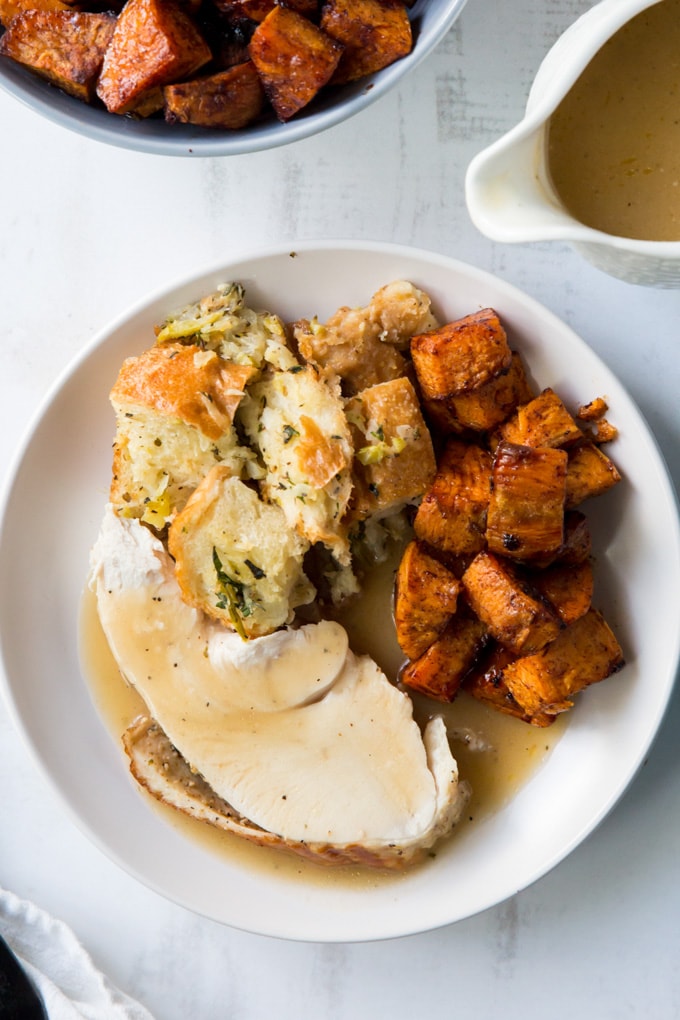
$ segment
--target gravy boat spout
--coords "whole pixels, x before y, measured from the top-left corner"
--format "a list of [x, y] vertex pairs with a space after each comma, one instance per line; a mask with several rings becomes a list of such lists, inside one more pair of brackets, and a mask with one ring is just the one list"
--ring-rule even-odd
[[547, 128], [552, 114], [603, 45], [633, 17], [662, 0], [602, 0], [569, 27], [549, 51], [539, 68], [529, 95], [524, 118], [506, 134], [475, 156], [468, 167], [465, 184], [468, 211], [475, 226], [492, 240], [505, 243], [561, 242], [570, 244], [599, 269], [629, 282], [659, 287], [680, 288], [680, 241], [648, 241], [613, 235], [588, 227], [573, 217], [561, 201], [551, 182], [547, 158]]

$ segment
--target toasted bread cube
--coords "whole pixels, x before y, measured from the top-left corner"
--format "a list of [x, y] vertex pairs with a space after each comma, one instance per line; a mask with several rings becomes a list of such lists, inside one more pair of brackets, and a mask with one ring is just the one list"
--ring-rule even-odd
[[350, 397], [375, 385], [405, 376], [408, 370], [407, 360], [397, 348], [380, 340], [378, 330], [373, 327], [361, 310], [341, 309], [324, 325], [302, 319], [294, 323], [293, 330], [300, 354], [308, 362], [318, 367], [323, 377], [328, 378], [337, 375], [341, 380], [344, 395]]
[[56, 10], [51, 11], [29, 10], [14, 17], [0, 40], [0, 53], [27, 67], [71, 95], [86, 102], [91, 101], [104, 56], [114, 31], [115, 19], [112, 15]]
[[293, 324], [293, 331], [301, 356], [316, 365], [325, 379], [336, 375], [341, 379], [343, 393], [350, 397], [369, 387], [407, 374], [409, 365], [401, 350], [408, 347], [412, 334], [436, 326], [429, 296], [408, 281], [396, 280], [376, 291], [366, 307], [341, 307], [323, 324], [316, 321], [300, 320]]
[[362, 520], [377, 513], [383, 514], [412, 502], [423, 495], [435, 476], [436, 464], [430, 434], [421, 412], [417, 396], [410, 381], [403, 377], [368, 388], [350, 400], [346, 406], [346, 415], [351, 427], [355, 453], [353, 468], [354, 489], [349, 514], [351, 520]]
[[623, 667], [624, 659], [619, 643], [600, 613], [592, 608], [562, 632], [554, 641], [536, 654], [517, 659], [503, 670], [503, 677], [514, 698], [530, 716], [540, 712], [556, 714], [572, 708], [574, 695], [588, 686], [605, 678]]
[[381, 287], [373, 294], [365, 312], [369, 321], [377, 327], [379, 339], [383, 345], [395, 346], [400, 350], [408, 350], [412, 336], [425, 330], [437, 328], [439, 323], [433, 312], [429, 295], [407, 280], [397, 279]]
[[311, 101], [318, 92], [332, 77], [342, 53], [342, 46], [310, 21], [294, 11], [282, 6], [275, 6], [254, 31], [249, 46], [249, 53], [261, 77], [266, 94], [278, 119], [285, 122]]
[[443, 702], [452, 702], [460, 690], [463, 679], [479, 655], [487, 639], [487, 634], [483, 623], [474, 616], [459, 612], [451, 620], [441, 635], [432, 643], [421, 657], [407, 665], [401, 673], [400, 679], [409, 688]]
[[349, 548], [347, 538], [340, 524], [349, 503], [352, 484], [353, 445], [340, 394], [320, 381], [313, 367], [294, 364], [290, 370], [268, 370], [249, 390], [249, 398], [239, 410], [240, 422], [252, 446], [257, 449], [266, 472], [261, 488], [266, 498], [282, 506], [290, 527], [295, 529], [312, 544], [320, 542], [331, 549], [338, 562], [349, 563]]
[[411, 541], [405, 550], [396, 575], [394, 605], [394, 613], [397, 641], [407, 658], [414, 660], [420, 657], [438, 636], [456, 610], [460, 583], [453, 573], [427, 552], [419, 542]]
[[422, 499], [414, 521], [414, 530], [417, 537], [441, 552], [455, 556], [474, 555], [484, 547], [487, 515], [490, 493], [492, 463], [490, 455], [481, 447], [456, 440], [449, 440], [441, 457], [434, 480]]
[[518, 575], [511, 564], [483, 550], [471, 562], [461, 579], [469, 604], [494, 639], [517, 655], [525, 655], [538, 651], [556, 637], [562, 626], [558, 616]]
[[492, 490], [488, 509], [486, 538], [490, 551], [519, 560], [530, 560], [556, 552], [562, 545], [564, 537], [564, 517], [567, 465], [567, 453], [562, 450], [547, 448], [534, 448], [503, 441], [496, 450], [492, 471]]
[[191, 18], [176, 3], [159, 0], [128, 0], [117, 21], [115, 30], [105, 58], [96, 93], [111, 113], [123, 114], [135, 110], [158, 88], [190, 76], [211, 59], [211, 50]]
[[281, 507], [264, 502], [252, 488], [231, 475], [227, 467], [217, 464], [205, 477], [170, 527], [168, 537], [169, 550], [176, 562], [176, 576], [185, 601], [248, 638], [264, 635], [291, 621], [294, 608], [312, 600], [315, 591], [303, 572], [303, 557], [308, 545], [289, 527]]
[[205, 127], [235, 130], [242, 128], [257, 118], [264, 105], [264, 91], [258, 74], [252, 62], [247, 61], [216, 74], [187, 82], [165, 86], [163, 91], [166, 122], [190, 123]]
[[71, 10], [72, 8], [61, 0], [0, 0], [0, 25], [7, 27], [12, 19], [18, 15], [28, 10], [37, 11], [58, 11]]
[[478, 661], [466, 675], [463, 682], [463, 689], [476, 699], [496, 710], [536, 726], [547, 727], [555, 721], [556, 716], [539, 712], [533, 715], [526, 713], [511, 693], [503, 677], [503, 669], [517, 658], [509, 649], [494, 643], [485, 650]]
[[476, 389], [511, 367], [512, 355], [504, 329], [495, 311], [488, 308], [414, 337], [411, 342], [411, 353], [422, 394], [426, 401], [443, 399]]
[[246, 464], [254, 459], [252, 452], [241, 446], [232, 423], [235, 411], [254, 369], [225, 362], [213, 352], [205, 352], [193, 345], [169, 344], [155, 347], [124, 362], [111, 393], [111, 401], [116, 413], [116, 430], [110, 500], [118, 513], [138, 518], [160, 531], [178, 510], [182, 508], [195, 488], [217, 461], [228, 464], [233, 474], [246, 473]]
[[550, 388], [546, 388], [534, 399], [518, 408], [512, 417], [499, 428], [500, 438], [517, 444], [535, 447], [568, 447], [583, 441], [585, 436], [559, 396]]
[[568, 461], [566, 485], [566, 505], [570, 510], [585, 500], [602, 494], [621, 481], [621, 475], [611, 459], [592, 443], [587, 443], [570, 452]]
[[437, 429], [445, 434], [464, 432], [468, 430], [487, 431], [494, 428], [507, 418], [519, 404], [529, 401], [533, 396], [519, 352], [512, 352], [512, 360], [509, 369], [500, 373], [482, 386], [468, 392], [425, 402], [426, 412]]
[[333, 77], [333, 84], [347, 83], [374, 73], [406, 55], [411, 51], [413, 43], [411, 27], [406, 8], [399, 0], [326, 0], [321, 11], [321, 28], [346, 47]]
[[214, 352], [206, 352], [196, 345], [166, 344], [147, 349], [141, 355], [125, 359], [111, 393], [111, 399], [115, 406], [152, 408], [164, 414], [175, 416], [198, 428], [210, 439], [217, 439], [232, 424], [236, 410], [243, 396], [245, 386], [255, 374], [253, 367], [224, 361]]

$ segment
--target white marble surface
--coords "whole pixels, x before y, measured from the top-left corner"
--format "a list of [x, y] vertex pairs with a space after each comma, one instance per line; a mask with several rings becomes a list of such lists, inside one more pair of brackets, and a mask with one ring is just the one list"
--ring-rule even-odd
[[[119, 151], [67, 134], [0, 93], [0, 288], [2, 363], [0, 374], [0, 474], [4, 474], [21, 435], [47, 387], [92, 333], [148, 291], [202, 265], [272, 241], [335, 236], [392, 240], [444, 252], [495, 272], [529, 292], [572, 325], [619, 374], [652, 426], [676, 480], [680, 477], [680, 358], [680, 293], [646, 290], [609, 279], [562, 246], [502, 247], [477, 234], [467, 215], [461, 189], [469, 158], [518, 119], [535, 69], [556, 36], [591, 3], [586, 0], [470, 0], [460, 19], [436, 51], [398, 90], [342, 126], [286, 149], [223, 160], [175, 160]], [[471, 1016], [477, 1018], [670, 1018], [680, 1015], [680, 771], [676, 749], [680, 707], [676, 697], [647, 762], [620, 804], [593, 835], [553, 872], [500, 906], [447, 929], [384, 943], [341, 945], [286, 943], [227, 929], [163, 900], [118, 870], [80, 833], [35, 769], [4, 710], [0, 708], [0, 883], [68, 922], [110, 977], [162, 1020], [325, 1017], [329, 1020]], [[49, 492], [30, 526], [49, 527]]]

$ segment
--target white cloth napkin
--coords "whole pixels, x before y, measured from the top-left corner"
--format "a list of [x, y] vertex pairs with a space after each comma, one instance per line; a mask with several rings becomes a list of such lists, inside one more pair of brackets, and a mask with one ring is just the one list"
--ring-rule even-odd
[[19, 959], [42, 997], [50, 1020], [154, 1020], [147, 1009], [116, 988], [95, 966], [91, 958], [68, 926], [50, 916], [32, 903], [20, 899], [12, 893], [0, 889], [0, 933]]

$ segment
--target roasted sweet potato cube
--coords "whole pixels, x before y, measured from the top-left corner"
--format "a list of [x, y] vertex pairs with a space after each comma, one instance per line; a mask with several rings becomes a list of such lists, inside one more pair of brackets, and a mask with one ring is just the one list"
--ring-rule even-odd
[[576, 417], [580, 420], [589, 423], [586, 433], [592, 442], [598, 444], [613, 441], [618, 435], [618, 429], [603, 417], [609, 408], [603, 397], [598, 397], [588, 403], [579, 407]]
[[115, 26], [115, 18], [111, 15], [60, 10], [48, 11], [29, 10], [14, 17], [0, 40], [0, 54], [10, 57], [77, 98], [88, 102], [92, 99], [98, 75]]
[[494, 643], [489, 646], [465, 677], [463, 683], [464, 690], [483, 703], [496, 710], [536, 726], [547, 727], [555, 721], [555, 715], [539, 712], [533, 715], [526, 713], [514, 698], [503, 677], [503, 669], [517, 658], [509, 649]]
[[602, 494], [621, 481], [621, 475], [611, 459], [591, 442], [570, 451], [567, 470], [566, 487], [566, 505], [570, 510], [585, 500]]
[[165, 119], [169, 122], [191, 123], [205, 127], [228, 129], [240, 129], [256, 119], [264, 106], [264, 91], [258, 74], [250, 60], [213, 75], [188, 82], [167, 86], [163, 89], [165, 108]]
[[177, 3], [160, 0], [128, 0], [117, 20], [115, 31], [105, 57], [96, 93], [111, 113], [123, 114], [134, 110], [139, 113], [140, 104], [144, 103], [148, 112], [148, 95], [163, 86], [191, 76], [211, 59], [211, 50], [193, 21]]
[[538, 556], [532, 560], [532, 567], [547, 568], [554, 564], [570, 565], [583, 563], [591, 556], [592, 546], [589, 521], [580, 511], [568, 510], [564, 516], [564, 540], [558, 549], [544, 556]]
[[610, 442], [616, 439], [619, 433], [617, 427], [615, 426], [605, 418], [601, 418], [594, 422], [588, 432], [588, 436], [593, 443], [598, 444], [602, 444]]
[[417, 537], [436, 549], [454, 556], [474, 555], [484, 547], [487, 512], [490, 495], [491, 473], [491, 457], [482, 447], [452, 439], [447, 444], [440, 460], [434, 480], [422, 499], [414, 520], [414, 530]]
[[535, 588], [553, 607], [564, 624], [569, 625], [582, 616], [590, 609], [594, 585], [593, 568], [591, 559], [586, 559], [582, 562], [574, 564], [556, 564], [544, 570], [532, 572], [529, 580]]
[[332, 79], [333, 84], [345, 83], [371, 74], [405, 56], [411, 51], [413, 43], [411, 27], [406, 8], [399, 0], [326, 0], [321, 11], [321, 29], [344, 45], [344, 52]]
[[535, 447], [543, 446], [552, 447], [567, 447], [583, 441], [585, 436], [559, 396], [550, 388], [546, 388], [532, 400], [518, 407], [512, 417], [499, 428], [500, 437], [514, 443]]
[[278, 119], [285, 122], [311, 101], [318, 92], [331, 78], [341, 57], [343, 47], [310, 21], [294, 11], [277, 5], [254, 30], [249, 46], [249, 53], [261, 77], [266, 94]]
[[261, 22], [273, 8], [277, 0], [228, 0], [228, 2], [219, 2], [214, 5], [220, 10], [223, 10], [230, 15], [234, 15], [249, 19], [256, 22]]
[[600, 613], [592, 607], [588, 612], [562, 631], [554, 641], [536, 654], [517, 659], [503, 670], [503, 677], [511, 693], [523, 710], [531, 715], [541, 712], [556, 714], [572, 708], [574, 695], [588, 686], [604, 679], [624, 666], [623, 653], [616, 638]]
[[13, 18], [27, 10], [42, 11], [56, 11], [71, 10], [70, 6], [60, 0], [0, 0], [0, 24], [7, 27]]
[[469, 604], [494, 639], [517, 655], [530, 654], [539, 650], [555, 638], [562, 627], [559, 617], [537, 592], [531, 590], [510, 563], [483, 550], [471, 562], [461, 579]]
[[579, 407], [577, 411], [576, 417], [580, 420], [591, 422], [600, 419], [608, 411], [608, 406], [603, 397], [597, 397], [588, 403]]
[[453, 573], [427, 552], [419, 542], [413, 540], [405, 550], [397, 572], [395, 585], [394, 614], [397, 640], [407, 658], [414, 660], [420, 657], [438, 636], [456, 610], [460, 583]]
[[495, 311], [487, 308], [428, 332], [412, 337], [411, 352], [421, 391], [425, 400], [440, 400], [476, 389], [511, 367], [512, 355], [504, 329]]
[[436, 464], [430, 433], [423, 418], [413, 385], [405, 376], [366, 389], [348, 402], [346, 409], [355, 449], [353, 468], [354, 489], [349, 514], [350, 519], [360, 520], [379, 512], [390, 510], [419, 498], [426, 490], [435, 476]]
[[512, 352], [512, 360], [509, 369], [500, 373], [484, 385], [470, 391], [445, 398], [425, 402], [425, 409], [434, 426], [443, 434], [458, 433], [468, 431], [489, 431], [507, 418], [519, 404], [531, 400], [532, 393], [519, 352]]
[[406, 666], [401, 675], [402, 682], [411, 689], [443, 702], [450, 702], [454, 700], [460, 688], [463, 679], [480, 653], [487, 638], [485, 627], [480, 620], [471, 615], [459, 613], [454, 616], [441, 635], [434, 641], [420, 658]]
[[567, 451], [544, 447], [534, 448], [502, 441], [494, 455], [492, 473], [492, 487], [487, 519], [487, 542], [490, 551], [519, 560], [530, 560], [556, 552], [562, 545], [564, 537], [564, 513], [567, 466]]
[[[221, 0], [223, 1], [214, 5], [232, 15], [236, 14], [256, 22], [261, 22], [276, 5], [277, 0]], [[319, 7], [317, 0], [286, 0], [286, 7], [313, 21], [318, 21]]]

